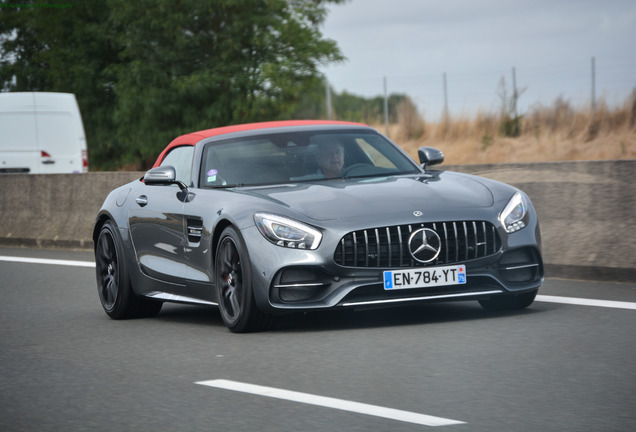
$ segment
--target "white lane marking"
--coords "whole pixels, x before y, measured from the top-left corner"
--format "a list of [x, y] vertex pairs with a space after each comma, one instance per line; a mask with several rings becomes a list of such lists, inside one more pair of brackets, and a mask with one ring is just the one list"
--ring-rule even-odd
[[321, 396], [269, 387], [262, 386], [220, 379], [214, 380], [196, 382], [196, 384], [262, 396], [286, 400], [313, 405], [347, 411], [422, 425], [431, 426], [444, 426], [449, 425], [464, 424], [464, 422], [416, 413], [378, 406]]
[[22, 257], [0, 256], [0, 261], [14, 262], [29, 263], [41, 264], [60, 265], [68, 266], [89, 267], [95, 267], [95, 262], [79, 261], [66, 260], [48, 259], [43, 259]]
[[636, 303], [632, 302], [612, 301], [581, 298], [564, 297], [556, 296], [536, 295], [536, 300], [538, 301], [567, 304], [589, 306], [624, 309], [636, 310]]

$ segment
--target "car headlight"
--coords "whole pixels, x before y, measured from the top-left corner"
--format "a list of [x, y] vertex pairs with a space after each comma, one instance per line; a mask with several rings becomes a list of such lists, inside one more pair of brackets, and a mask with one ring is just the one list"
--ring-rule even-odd
[[255, 213], [254, 218], [256, 225], [263, 236], [276, 245], [283, 247], [303, 249], [316, 249], [320, 243], [323, 235], [316, 229], [295, 220], [280, 216], [266, 213]]
[[499, 219], [506, 232], [511, 233], [518, 231], [525, 227], [527, 224], [529, 215], [528, 212], [528, 201], [524, 194], [517, 192], [509, 201], [500, 215]]

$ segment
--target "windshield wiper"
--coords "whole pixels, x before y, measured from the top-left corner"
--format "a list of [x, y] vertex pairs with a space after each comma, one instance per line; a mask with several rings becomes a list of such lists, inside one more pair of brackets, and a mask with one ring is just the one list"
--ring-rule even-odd
[[397, 176], [414, 175], [418, 175], [422, 173], [410, 172], [387, 172], [385, 173], [375, 173], [362, 175], [348, 176], [341, 177], [339, 178], [348, 179], [362, 178], [381, 177], [392, 177]]
[[243, 183], [237, 183], [239, 184], [235, 184], [217, 185], [209, 186], [210, 188], [215, 189], [217, 188], [221, 189], [232, 188], [243, 187], [246, 185]]

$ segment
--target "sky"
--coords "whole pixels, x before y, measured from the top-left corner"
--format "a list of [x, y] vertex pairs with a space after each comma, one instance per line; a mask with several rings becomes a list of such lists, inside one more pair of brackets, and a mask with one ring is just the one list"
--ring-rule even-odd
[[347, 61], [321, 67], [333, 90], [368, 97], [383, 95], [385, 78], [388, 93], [403, 93], [411, 97], [426, 120], [439, 121], [444, 110], [444, 74], [446, 78], [447, 106], [451, 115], [473, 115], [479, 111], [498, 113], [502, 105], [502, 77], [509, 96], [512, 92], [513, 71], [519, 93], [518, 110], [521, 115], [536, 106], [551, 106], [559, 96], [578, 108], [591, 108], [593, 81], [596, 103], [603, 99], [611, 106], [624, 103], [636, 86], [636, 0], [351, 0], [344, 4], [329, 6], [329, 14], [321, 30], [325, 38], [335, 40]]

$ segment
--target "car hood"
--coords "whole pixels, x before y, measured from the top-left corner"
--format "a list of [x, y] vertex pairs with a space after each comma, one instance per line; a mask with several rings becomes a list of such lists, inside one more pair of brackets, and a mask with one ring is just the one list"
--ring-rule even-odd
[[438, 172], [429, 178], [425, 176], [394, 177], [361, 179], [333, 180], [263, 188], [252, 188], [241, 192], [251, 195], [255, 195], [292, 209], [314, 220], [329, 220], [360, 217], [371, 214], [382, 214], [386, 215], [408, 211], [421, 211], [425, 213], [427, 209], [442, 209], [446, 210], [491, 207], [493, 203], [493, 196], [490, 190], [483, 184], [470, 176], [448, 172]]

